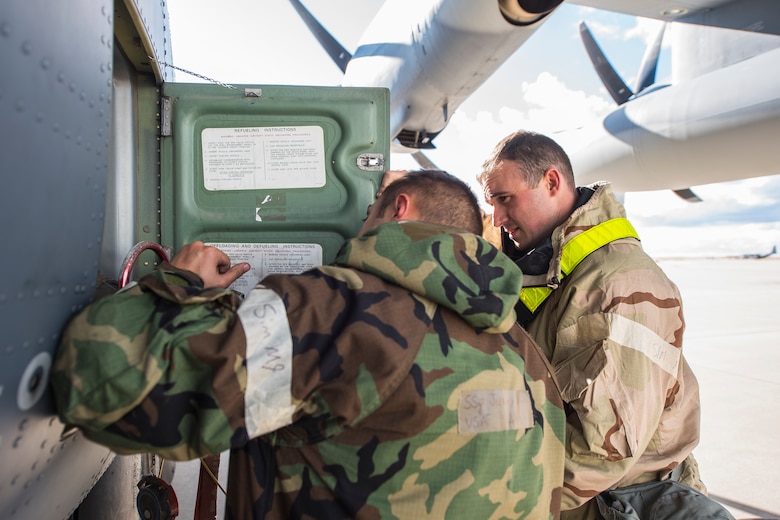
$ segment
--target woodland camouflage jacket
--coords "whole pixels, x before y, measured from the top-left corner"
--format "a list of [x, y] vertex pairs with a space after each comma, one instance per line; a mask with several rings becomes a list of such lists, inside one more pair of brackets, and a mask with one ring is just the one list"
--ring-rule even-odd
[[[566, 222], [553, 231], [553, 258], [542, 282], [563, 279], [537, 312], [527, 329], [551, 361], [558, 379], [567, 411], [566, 470], [562, 508], [566, 510], [578, 507], [605, 490], [668, 477], [672, 469], [687, 459], [680, 481], [702, 490], [696, 463], [690, 455], [699, 438], [699, 386], [682, 353], [682, 338], [685, 325], [679, 291], [635, 238], [618, 239], [589, 254], [567, 277], [561, 277], [561, 255], [566, 244], [579, 234], [609, 219], [626, 218], [624, 208], [615, 198], [608, 183], [591, 186], [596, 191], [587, 203], [575, 210]], [[592, 502], [576, 512], [564, 512], [563, 518], [593, 518]], [[534, 285], [540, 281], [525, 276], [523, 284]]]
[[95, 302], [74, 318], [64, 332], [51, 378], [61, 421], [79, 426], [88, 437], [121, 453], [153, 452], [178, 461], [231, 450], [226, 518], [499, 518], [557, 518], [563, 474], [565, 420], [559, 393], [548, 362], [523, 330], [514, 324], [514, 307], [523, 276], [508, 258], [479, 237], [448, 228], [407, 221], [385, 224], [345, 245], [335, 263], [300, 274], [267, 276], [242, 302], [233, 291], [199, 288], [197, 277], [165, 265], [130, 288]]

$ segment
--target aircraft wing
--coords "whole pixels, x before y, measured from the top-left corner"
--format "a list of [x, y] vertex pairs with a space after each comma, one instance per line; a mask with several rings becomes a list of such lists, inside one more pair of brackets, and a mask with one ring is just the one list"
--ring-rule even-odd
[[678, 0], [674, 1], [664, 0], [567, 0], [568, 3], [585, 6], [637, 16], [672, 22], [688, 23], [771, 34], [780, 35], [780, 2], [761, 0]]

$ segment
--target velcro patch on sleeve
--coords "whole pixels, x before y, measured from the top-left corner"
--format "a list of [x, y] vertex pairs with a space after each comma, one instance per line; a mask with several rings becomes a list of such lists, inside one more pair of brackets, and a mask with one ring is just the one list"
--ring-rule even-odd
[[530, 429], [534, 424], [532, 407], [529, 393], [524, 390], [470, 390], [463, 392], [460, 396], [458, 406], [458, 429], [460, 434], [469, 434]]

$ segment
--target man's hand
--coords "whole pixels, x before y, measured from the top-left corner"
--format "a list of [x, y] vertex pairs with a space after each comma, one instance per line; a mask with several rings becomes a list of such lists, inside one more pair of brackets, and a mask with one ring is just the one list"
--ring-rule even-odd
[[190, 271], [198, 275], [203, 281], [205, 287], [219, 287], [226, 288], [250, 269], [250, 264], [243, 262], [231, 267], [229, 256], [222, 251], [215, 247], [206, 245], [200, 241], [196, 241], [181, 248], [170, 262], [174, 267]]
[[406, 176], [408, 172], [407, 170], [389, 170], [384, 173], [381, 184], [377, 192], [376, 196], [377, 200], [382, 194], [387, 187], [393, 182], [397, 180]]

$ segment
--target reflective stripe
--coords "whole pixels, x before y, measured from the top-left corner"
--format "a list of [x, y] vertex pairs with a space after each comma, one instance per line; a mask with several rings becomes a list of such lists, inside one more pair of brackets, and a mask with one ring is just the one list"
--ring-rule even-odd
[[[614, 218], [601, 223], [579, 234], [570, 240], [563, 248], [561, 260], [561, 280], [573, 271], [582, 260], [595, 251], [607, 244], [622, 238], [639, 238], [635, 230], [628, 220], [624, 218]], [[523, 287], [518, 298], [531, 312], [535, 312], [542, 303], [551, 294], [552, 288], [547, 287]]]
[[294, 410], [291, 393], [292, 365], [292, 339], [284, 303], [276, 293], [258, 284], [249, 294], [237, 311], [246, 335], [247, 388], [245, 394], [245, 419], [248, 436], [252, 438], [273, 431], [291, 423]]
[[672, 376], [677, 376], [681, 354], [681, 350], [667, 342], [651, 329], [624, 316], [610, 313], [607, 316], [610, 321], [609, 330], [609, 339], [622, 346], [641, 352], [655, 364]]
[[520, 301], [530, 310], [534, 312], [549, 295], [552, 291], [550, 288], [545, 286], [546, 287], [532, 287], [522, 288], [519, 297]]
[[577, 235], [565, 245], [562, 253], [561, 266], [564, 276], [571, 273], [581, 261], [593, 252], [605, 245], [616, 240], [624, 238], [639, 238], [635, 230], [628, 220], [624, 218], [614, 218], [597, 225]]

